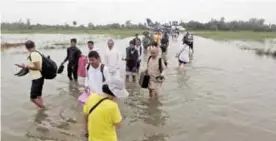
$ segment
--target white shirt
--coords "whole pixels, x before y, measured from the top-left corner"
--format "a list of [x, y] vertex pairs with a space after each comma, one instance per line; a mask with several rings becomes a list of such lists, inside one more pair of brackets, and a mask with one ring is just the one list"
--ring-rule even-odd
[[180, 45], [180, 49], [177, 54], [179, 60], [185, 62], [189, 62], [190, 60], [189, 56], [190, 50], [188, 45], [184, 44], [185, 45]]
[[120, 53], [117, 49], [113, 47], [111, 50], [109, 48], [107, 49], [103, 59], [103, 63], [111, 70], [109, 70], [111, 73], [116, 71], [120, 71], [120, 64], [121, 58]]
[[193, 42], [193, 35], [191, 34], [188, 35], [188, 40], [189, 42]]
[[[90, 91], [90, 92], [100, 94], [102, 94], [102, 85], [110, 80], [110, 75], [108, 69], [108, 68], [109, 67], [105, 66], [104, 65], [103, 74], [102, 73], [100, 69], [101, 63], [98, 68], [93, 68], [95, 67], [90, 66], [88, 72], [87, 70], [87, 75], [85, 79], [85, 87], [89, 87]], [[106, 80], [103, 84], [103, 76], [101, 75], [105, 75], [104, 76]]]
[[143, 53], [143, 49], [142, 46], [135, 46], [135, 48], [138, 52], [139, 57], [138, 60], [141, 60], [142, 58]]

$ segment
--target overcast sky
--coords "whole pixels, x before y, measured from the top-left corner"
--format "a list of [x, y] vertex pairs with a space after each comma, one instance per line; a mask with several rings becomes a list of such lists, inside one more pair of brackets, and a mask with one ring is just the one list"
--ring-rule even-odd
[[72, 21], [76, 20], [78, 24], [82, 24], [86, 25], [90, 22], [97, 24], [103, 24], [116, 22], [123, 23], [127, 20], [130, 20], [135, 23], [140, 22], [145, 22], [145, 18], [150, 18], [155, 21], [165, 22], [171, 20], [185, 21], [194, 20], [205, 22], [213, 18], [219, 18], [223, 16], [227, 20], [247, 20], [252, 17], [262, 18], [266, 19], [266, 23], [272, 23], [276, 24], [276, 0], [1, 0], [1, 20], [4, 22], [16, 21], [20, 19], [25, 20], [30, 17], [32, 24], [40, 23], [45, 24], [63, 24], [65, 23], [72, 24]]

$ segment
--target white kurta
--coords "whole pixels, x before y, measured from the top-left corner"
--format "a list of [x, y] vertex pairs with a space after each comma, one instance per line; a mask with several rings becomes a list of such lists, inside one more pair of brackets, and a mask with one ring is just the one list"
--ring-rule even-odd
[[103, 63], [109, 68], [109, 73], [110, 71], [111, 75], [116, 75], [120, 76], [120, 67], [121, 57], [120, 53], [117, 49], [113, 47], [110, 51], [109, 47], [105, 52], [105, 54], [103, 59]]

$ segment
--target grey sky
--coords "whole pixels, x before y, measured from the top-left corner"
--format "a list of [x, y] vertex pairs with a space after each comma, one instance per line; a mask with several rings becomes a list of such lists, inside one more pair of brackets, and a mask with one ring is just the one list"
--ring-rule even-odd
[[140, 22], [145, 22], [145, 18], [148, 17], [155, 21], [165, 22], [171, 20], [181, 20], [185, 21], [194, 20], [205, 22], [213, 18], [219, 18], [223, 16], [228, 20], [246, 20], [251, 17], [264, 18], [267, 23], [276, 23], [276, 0], [1, 0], [1, 17], [2, 21], [16, 21], [20, 19], [24, 20], [30, 18], [32, 23], [55, 24], [62, 24], [66, 23], [71, 24], [74, 19], [80, 24], [84, 24], [85, 25], [90, 22], [97, 24], [103, 24], [116, 22], [123, 23], [127, 20], [130, 20], [135, 23]]

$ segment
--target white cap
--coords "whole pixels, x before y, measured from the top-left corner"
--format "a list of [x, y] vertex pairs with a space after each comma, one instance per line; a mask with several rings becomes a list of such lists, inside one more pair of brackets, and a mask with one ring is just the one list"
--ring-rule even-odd
[[124, 83], [120, 77], [116, 76], [111, 76], [111, 78], [109, 82], [107, 82], [107, 84], [110, 90], [115, 96], [115, 97], [119, 99], [122, 98], [127, 98], [129, 94], [125, 88]]

